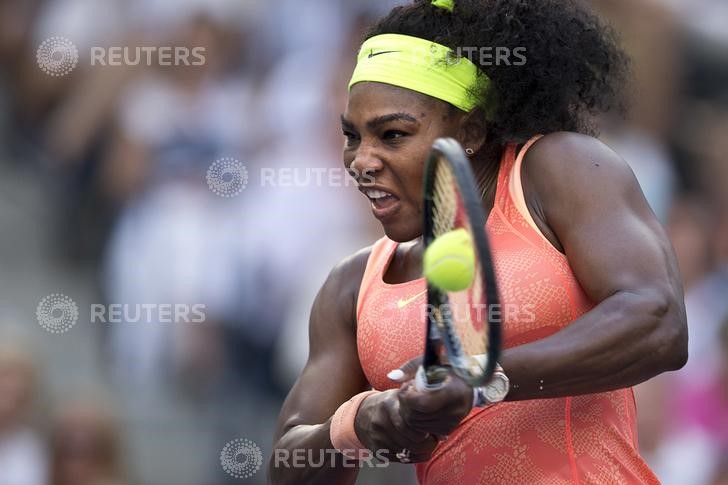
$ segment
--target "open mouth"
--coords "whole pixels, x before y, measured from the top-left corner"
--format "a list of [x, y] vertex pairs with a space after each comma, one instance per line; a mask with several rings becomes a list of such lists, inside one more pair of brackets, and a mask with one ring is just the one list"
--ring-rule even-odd
[[386, 208], [394, 205], [399, 199], [392, 194], [381, 190], [371, 189], [365, 189], [364, 192], [369, 199], [373, 207], [377, 209], [386, 209]]
[[400, 205], [400, 199], [395, 195], [390, 192], [378, 188], [364, 187], [360, 187], [360, 191], [368, 198], [371, 204], [373, 214], [376, 218], [381, 219], [391, 216], [397, 211]]

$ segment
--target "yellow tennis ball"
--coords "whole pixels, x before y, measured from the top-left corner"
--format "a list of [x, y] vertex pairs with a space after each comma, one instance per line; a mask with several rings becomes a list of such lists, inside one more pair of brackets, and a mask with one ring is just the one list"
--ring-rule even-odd
[[462, 291], [470, 286], [474, 277], [475, 256], [471, 237], [466, 229], [457, 229], [446, 233], [436, 238], [425, 251], [423, 258], [423, 271], [424, 275], [430, 283], [442, 290], [451, 292]]

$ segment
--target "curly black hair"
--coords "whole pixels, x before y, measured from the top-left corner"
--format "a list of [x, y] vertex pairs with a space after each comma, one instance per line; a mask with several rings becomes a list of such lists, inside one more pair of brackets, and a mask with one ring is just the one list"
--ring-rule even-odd
[[511, 52], [522, 52], [526, 62], [502, 62], [494, 62], [492, 57], [468, 56], [489, 79], [490, 83], [481, 82], [476, 95], [480, 101], [477, 107], [487, 120], [488, 144], [492, 148], [500, 147], [509, 142], [522, 142], [537, 133], [544, 134], [560, 131], [572, 131], [594, 135], [596, 131], [595, 114], [609, 111], [624, 112], [623, 88], [629, 72], [629, 63], [612, 29], [607, 26], [579, 0], [456, 0], [453, 12], [433, 6], [430, 0], [416, 0], [412, 4], [396, 7], [369, 30], [365, 38], [387, 33], [408, 35], [426, 39], [446, 46], [460, 53], [473, 48], [507, 49]]

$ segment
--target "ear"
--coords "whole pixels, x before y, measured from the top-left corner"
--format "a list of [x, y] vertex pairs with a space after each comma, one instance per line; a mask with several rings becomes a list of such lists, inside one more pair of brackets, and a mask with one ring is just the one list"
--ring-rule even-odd
[[458, 138], [464, 148], [471, 148], [476, 154], [484, 145], [487, 138], [487, 124], [485, 114], [478, 108], [477, 108], [466, 114], [460, 119], [458, 133]]

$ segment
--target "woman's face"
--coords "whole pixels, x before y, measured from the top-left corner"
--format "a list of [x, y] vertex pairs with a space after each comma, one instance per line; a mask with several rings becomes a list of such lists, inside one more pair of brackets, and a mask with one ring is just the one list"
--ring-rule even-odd
[[343, 155], [344, 164], [358, 180], [360, 191], [369, 198], [373, 214], [381, 223], [387, 236], [394, 241], [401, 242], [413, 240], [422, 234], [422, 187], [424, 163], [430, 148], [436, 138], [446, 136], [456, 137], [463, 116], [458, 110], [452, 109], [446, 103], [410, 90], [376, 82], [362, 82], [354, 85], [350, 91], [346, 110], [342, 117], [342, 129], [346, 138]]

